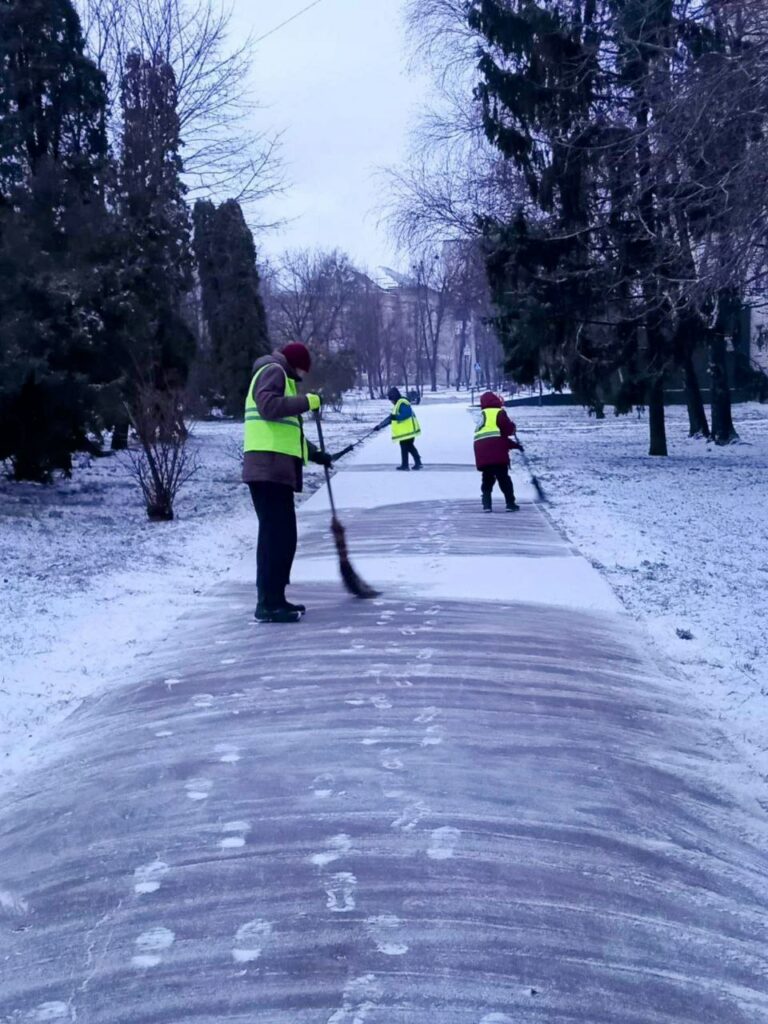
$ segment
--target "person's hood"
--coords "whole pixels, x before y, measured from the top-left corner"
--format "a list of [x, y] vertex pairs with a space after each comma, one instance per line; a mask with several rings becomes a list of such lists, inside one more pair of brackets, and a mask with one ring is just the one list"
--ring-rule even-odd
[[480, 398], [480, 409], [499, 408], [504, 408], [504, 401], [500, 396], [487, 390]]
[[388, 392], [387, 397], [390, 402], [395, 403], [400, 400], [402, 396], [398, 388], [392, 387]]
[[284, 370], [288, 377], [294, 380], [301, 380], [296, 372], [290, 365], [284, 355], [279, 352], [275, 352], [261, 357], [253, 363], [252, 375], [254, 375], [263, 367], [267, 365], [276, 363]]

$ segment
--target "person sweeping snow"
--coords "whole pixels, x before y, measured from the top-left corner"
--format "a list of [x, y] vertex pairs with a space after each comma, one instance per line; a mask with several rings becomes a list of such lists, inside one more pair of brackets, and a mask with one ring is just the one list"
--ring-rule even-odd
[[485, 392], [480, 399], [482, 419], [475, 432], [474, 439], [474, 447], [476, 467], [482, 474], [481, 494], [483, 512], [492, 513], [492, 494], [494, 486], [497, 482], [506, 502], [506, 510], [512, 512], [519, 511], [519, 506], [516, 502], [513, 484], [510, 474], [510, 450], [524, 450], [516, 438], [516, 427], [505, 412], [503, 398], [491, 392]]
[[303, 466], [310, 461], [329, 467], [335, 458], [317, 448], [304, 437], [302, 414], [321, 409], [321, 398], [315, 394], [301, 395], [297, 394], [297, 383], [311, 368], [311, 355], [302, 343], [291, 343], [274, 353], [256, 361], [245, 405], [243, 481], [248, 484], [259, 524], [257, 555], [257, 584], [258, 602], [254, 618], [262, 622], [297, 622], [305, 611], [305, 606], [287, 602], [285, 591], [289, 582], [297, 545], [297, 529], [294, 494], [303, 490]]
[[393, 406], [391, 414], [377, 428], [382, 429], [389, 424], [391, 428], [392, 440], [400, 445], [401, 453], [401, 465], [396, 468], [401, 471], [409, 471], [409, 454], [414, 461], [413, 470], [422, 470], [422, 462], [418, 451], [415, 446], [415, 438], [420, 435], [421, 429], [411, 404], [395, 386], [389, 390], [387, 397]]

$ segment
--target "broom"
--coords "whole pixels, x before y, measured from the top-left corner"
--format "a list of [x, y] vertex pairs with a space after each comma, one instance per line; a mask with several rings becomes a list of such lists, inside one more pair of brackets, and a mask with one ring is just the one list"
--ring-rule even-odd
[[[541, 503], [547, 504], [548, 502], [545, 492], [539, 480], [532, 470], [530, 461], [523, 450], [521, 445], [520, 455], [528, 472], [532, 484], [536, 492], [538, 499]], [[515, 433], [515, 440], [520, 443], [519, 439]]]
[[[347, 549], [345, 531], [337, 516], [332, 490], [330, 469], [326, 464], [324, 468], [332, 516], [331, 527], [338, 555], [340, 572], [344, 586], [350, 594], [360, 599], [371, 599], [379, 596], [379, 592], [374, 589], [361, 579], [351, 564]], [[320, 451], [325, 455], [326, 451], [320, 415], [316, 410], [314, 414], [318, 434]]]

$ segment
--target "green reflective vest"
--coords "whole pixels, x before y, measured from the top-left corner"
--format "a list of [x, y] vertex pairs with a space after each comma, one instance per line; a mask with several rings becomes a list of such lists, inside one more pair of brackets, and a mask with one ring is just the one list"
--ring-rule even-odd
[[[400, 421], [393, 419], [391, 424], [392, 440], [398, 442], [409, 440], [414, 438], [421, 433], [421, 429], [415, 414], [411, 414], [413, 415], [407, 419]], [[404, 404], [408, 404], [406, 399], [401, 398], [394, 406], [392, 415], [396, 417], [401, 408]]]
[[[300, 416], [292, 416], [277, 420], [268, 420], [262, 417], [253, 398], [254, 388], [260, 374], [272, 364], [265, 364], [254, 376], [249, 387], [245, 403], [244, 452], [272, 452], [298, 458], [306, 464], [308, 460], [308, 450]], [[285, 397], [293, 397], [297, 395], [296, 382], [285, 374]]]
[[498, 426], [498, 417], [502, 410], [498, 408], [490, 408], [483, 410], [483, 423], [475, 430], [474, 440], [477, 441], [492, 437], [498, 437], [502, 436], [500, 428]]

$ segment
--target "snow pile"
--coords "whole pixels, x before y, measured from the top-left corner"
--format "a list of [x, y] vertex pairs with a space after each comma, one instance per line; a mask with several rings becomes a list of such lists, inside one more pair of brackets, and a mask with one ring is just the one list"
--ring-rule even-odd
[[763, 604], [768, 575], [768, 407], [753, 404], [735, 407], [735, 418], [743, 443], [721, 448], [688, 438], [685, 408], [668, 409], [669, 459], [647, 457], [647, 419], [634, 416], [595, 421], [580, 408], [522, 408], [511, 410], [534, 468], [551, 500], [550, 514], [588, 558], [603, 572], [630, 613], [645, 620], [661, 652], [682, 666], [697, 694], [719, 714], [732, 736], [747, 742], [749, 758], [765, 773], [768, 769], [768, 619]]
[[[61, 480], [51, 487], [0, 481], [0, 776], [17, 769], [26, 753], [26, 741], [73, 710], [81, 699], [108, 683], [122, 681], [130, 672], [136, 656], [157, 646], [200, 593], [226, 575], [235, 564], [255, 551], [256, 523], [247, 488], [240, 481], [242, 424], [230, 422], [197, 423], [192, 440], [200, 458], [200, 472], [183, 490], [177, 502], [177, 520], [167, 524], [150, 524], [146, 518], [138, 489], [127, 473], [124, 456], [82, 461], [70, 481]], [[325, 417], [326, 443], [333, 452], [368, 431], [390, 409], [387, 402], [351, 400], [340, 414], [327, 411]], [[322, 468], [310, 465], [305, 483], [305, 497], [322, 483]], [[313, 425], [307, 424], [308, 437], [314, 437]]]

